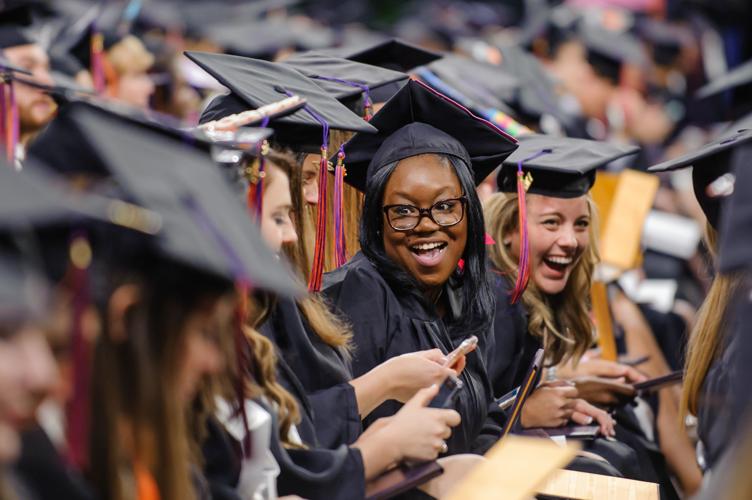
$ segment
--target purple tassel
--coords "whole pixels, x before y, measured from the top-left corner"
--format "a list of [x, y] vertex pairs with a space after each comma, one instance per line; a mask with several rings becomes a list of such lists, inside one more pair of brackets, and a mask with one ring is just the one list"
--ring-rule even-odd
[[345, 264], [347, 260], [346, 243], [344, 231], [344, 178], [346, 174], [346, 170], [344, 164], [345, 155], [344, 150], [344, 145], [341, 145], [337, 155], [337, 161], [334, 174], [334, 220], [335, 242], [335, 266], [339, 267]]

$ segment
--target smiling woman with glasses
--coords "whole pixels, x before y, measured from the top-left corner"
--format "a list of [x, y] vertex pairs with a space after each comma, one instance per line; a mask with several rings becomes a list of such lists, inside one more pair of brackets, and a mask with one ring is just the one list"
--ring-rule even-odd
[[[381, 133], [374, 135], [358, 134], [346, 144], [347, 181], [365, 193], [360, 239], [362, 250], [343, 267], [325, 277], [325, 293], [347, 317], [353, 328], [353, 370], [356, 376], [393, 357], [418, 350], [439, 349], [445, 356], [470, 335], [479, 337], [478, 350], [462, 358], [453, 367], [464, 384], [456, 400], [447, 404], [459, 412], [463, 420], [446, 439], [448, 454], [485, 451], [499, 436], [504, 417], [495, 409], [482, 354], [490, 337], [495, 301], [486, 275], [483, 214], [475, 188], [514, 148], [514, 142], [495, 127], [418, 82], [410, 81], [370, 121]], [[401, 404], [388, 400], [363, 420], [366, 427], [377, 418], [396, 414]]]

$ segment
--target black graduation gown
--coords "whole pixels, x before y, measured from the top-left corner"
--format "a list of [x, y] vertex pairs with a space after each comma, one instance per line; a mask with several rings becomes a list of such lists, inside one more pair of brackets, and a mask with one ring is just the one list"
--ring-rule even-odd
[[535, 353], [540, 346], [539, 342], [527, 333], [527, 317], [524, 307], [521, 302], [510, 304], [509, 297], [512, 287], [508, 280], [497, 271], [493, 271], [492, 285], [496, 300], [493, 335], [494, 339], [486, 353], [486, 362], [495, 398], [503, 396], [519, 385]]
[[734, 439], [739, 429], [736, 425], [733, 411], [734, 403], [731, 398], [730, 389], [737, 375], [735, 373], [739, 366], [737, 359], [738, 347], [738, 342], [734, 335], [724, 341], [719, 357], [710, 365], [701, 389], [697, 418], [698, 422], [697, 431], [703, 447], [704, 464], [707, 469], [712, 469]]
[[[288, 391], [306, 396], [310, 409], [311, 423], [316, 433], [316, 441], [321, 448], [335, 448], [342, 444], [352, 444], [361, 433], [362, 427], [354, 388], [349, 383], [352, 377], [349, 366], [340, 352], [323, 342], [315, 333], [311, 332], [293, 299], [280, 298], [267, 321], [258, 330], [273, 342], [277, 348], [278, 357], [282, 358], [287, 368], [280, 368], [279, 379]], [[289, 371], [295, 376], [290, 377]]]
[[67, 465], [43, 429], [37, 425], [21, 433], [21, 454], [15, 466], [15, 474], [17, 479], [32, 498], [39, 500], [51, 499], [90, 500], [96, 498], [92, 489], [79, 474]]
[[[324, 292], [340, 312], [345, 314], [353, 327], [355, 349], [352, 364], [354, 376], [359, 376], [394, 356], [417, 351], [438, 348], [446, 354], [458, 346], [466, 336], [462, 331], [449, 332], [434, 310], [429, 310], [414, 297], [396, 294], [364, 254], [358, 253], [344, 266], [326, 275]], [[480, 335], [478, 349], [467, 356], [467, 365], [461, 375], [464, 387], [459, 396], [455, 409], [460, 413], [462, 421], [447, 441], [449, 454], [472, 452], [484, 453], [499, 438], [504, 417], [493, 401], [493, 395], [483, 356], [491, 335]], [[372, 412], [364, 422], [366, 427], [378, 418], [394, 415], [403, 405], [395, 401], [387, 401]], [[451, 314], [457, 315], [456, 302], [451, 297], [454, 291], [448, 284], [443, 292], [449, 297]]]

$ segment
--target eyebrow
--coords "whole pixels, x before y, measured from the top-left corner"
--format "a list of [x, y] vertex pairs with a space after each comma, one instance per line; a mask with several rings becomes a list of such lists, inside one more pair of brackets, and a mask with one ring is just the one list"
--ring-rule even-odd
[[[460, 198], [464, 194], [455, 195], [446, 192], [454, 189], [452, 188], [445, 188], [440, 191], [433, 197], [434, 201], [433, 203], [444, 200], [449, 199]], [[407, 193], [401, 191], [397, 191], [393, 193], [392, 192], [392, 196], [402, 198], [408, 200], [413, 203], [416, 203], [415, 198], [411, 195]]]

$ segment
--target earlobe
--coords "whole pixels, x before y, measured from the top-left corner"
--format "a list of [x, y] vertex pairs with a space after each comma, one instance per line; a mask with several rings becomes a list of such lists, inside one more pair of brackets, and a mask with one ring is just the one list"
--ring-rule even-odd
[[126, 317], [131, 308], [140, 302], [141, 294], [139, 286], [132, 284], [127, 284], [119, 287], [115, 290], [108, 301], [107, 312], [108, 330], [110, 339], [116, 343], [124, 342], [127, 338]]

